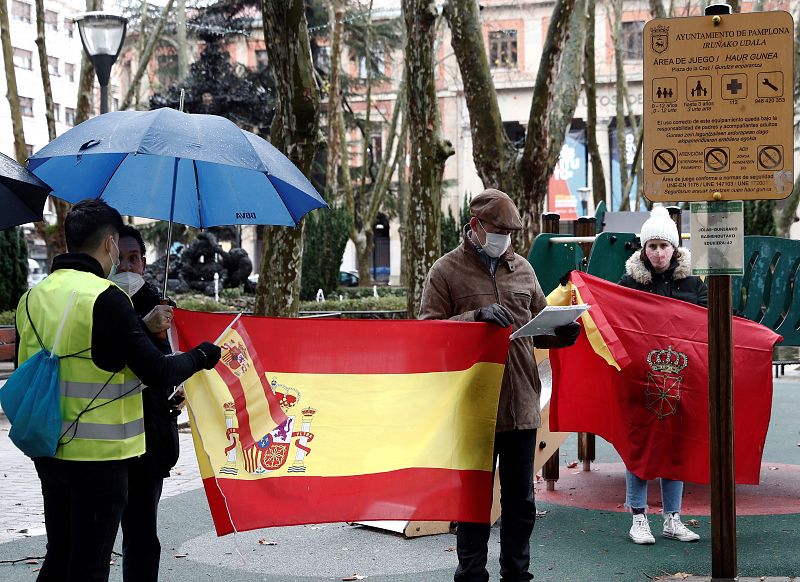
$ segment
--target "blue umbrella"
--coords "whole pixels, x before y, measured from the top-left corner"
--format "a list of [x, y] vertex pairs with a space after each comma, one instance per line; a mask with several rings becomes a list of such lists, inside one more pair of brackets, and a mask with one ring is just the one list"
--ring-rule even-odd
[[51, 188], [13, 159], [0, 153], [0, 207], [2, 211], [0, 215], [0, 230], [43, 219], [43, 209]]
[[123, 214], [173, 221], [200, 228], [223, 225], [264, 224], [295, 226], [308, 211], [328, 206], [306, 177], [282, 154], [268, 142], [219, 116], [184, 113], [168, 108], [149, 111], [121, 111], [107, 113], [85, 121], [54, 140], [29, 159], [29, 169], [53, 188], [53, 195], [72, 203], [88, 198], [100, 198]]

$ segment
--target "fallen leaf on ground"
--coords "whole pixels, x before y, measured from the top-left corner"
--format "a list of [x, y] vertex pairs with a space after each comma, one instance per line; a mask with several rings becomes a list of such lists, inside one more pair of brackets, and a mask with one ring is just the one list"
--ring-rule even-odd
[[342, 582], [355, 581], [362, 580], [366, 579], [366, 576], [358, 575], [354, 574], [353, 576], [342, 578]]
[[25, 560], [25, 564], [36, 565], [38, 565], [38, 560], [32, 559], [28, 559], [30, 560]]
[[174, 557], [177, 558], [184, 558], [188, 556], [188, 554], [184, 554], [186, 553], [182, 554], [175, 554]]
[[273, 541], [267, 541], [266, 539], [262, 538], [258, 540], [258, 544], [260, 545], [275, 546], [277, 545], [277, 542]]
[[449, 552], [453, 552], [457, 549], [454, 547], [449, 547], [445, 549], [445, 551]]
[[572, 461], [565, 466], [568, 468], [573, 468], [577, 467], [578, 463], [577, 461]]
[[691, 519], [686, 522], [687, 524], [688, 525], [694, 527], [699, 527], [699, 521], [695, 519]]
[[544, 517], [548, 512], [548, 510], [537, 510], [536, 513], [536, 517]]

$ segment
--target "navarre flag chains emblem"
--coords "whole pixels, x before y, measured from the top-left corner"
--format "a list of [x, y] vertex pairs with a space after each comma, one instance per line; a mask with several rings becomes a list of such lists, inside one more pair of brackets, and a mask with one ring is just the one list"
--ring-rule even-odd
[[674, 350], [670, 344], [667, 349], [655, 350], [650, 351], [647, 357], [647, 362], [652, 371], [647, 373], [647, 382], [645, 392], [645, 407], [660, 420], [676, 414], [680, 398], [680, 389], [683, 378], [679, 373], [688, 366], [689, 360], [686, 354]]

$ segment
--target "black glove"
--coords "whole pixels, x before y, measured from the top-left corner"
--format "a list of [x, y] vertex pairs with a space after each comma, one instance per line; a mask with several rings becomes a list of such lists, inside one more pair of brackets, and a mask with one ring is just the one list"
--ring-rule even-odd
[[474, 317], [476, 322], [485, 322], [494, 324], [504, 328], [507, 327], [513, 323], [513, 316], [507, 308], [497, 303], [496, 303], [477, 309]]
[[559, 281], [560, 285], [565, 286], [568, 284], [570, 275], [572, 271], [573, 270], [570, 270], [563, 274], [559, 279]]
[[207, 341], [198, 345], [195, 349], [203, 357], [203, 368], [207, 370], [213, 369], [221, 357], [221, 348]]
[[574, 345], [580, 333], [581, 327], [579, 323], [575, 322], [571, 322], [571, 323], [554, 328], [554, 332], [559, 341], [566, 347]]

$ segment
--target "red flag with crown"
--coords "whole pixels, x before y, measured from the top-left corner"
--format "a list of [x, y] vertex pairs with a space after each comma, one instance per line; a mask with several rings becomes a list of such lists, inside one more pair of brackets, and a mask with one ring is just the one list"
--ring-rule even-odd
[[[644, 480], [662, 477], [700, 483], [709, 483], [708, 321], [705, 308], [677, 300], [629, 289], [586, 274], [573, 272], [568, 287], [551, 295], [553, 302], [585, 302], [591, 307], [582, 318], [582, 333], [574, 347], [551, 351], [553, 371], [553, 394], [551, 402], [551, 430], [595, 433], [614, 445], [629, 470]], [[772, 390], [772, 349], [782, 338], [764, 325], [734, 317], [734, 394], [736, 483], [758, 484], [761, 460], [771, 412]]]

